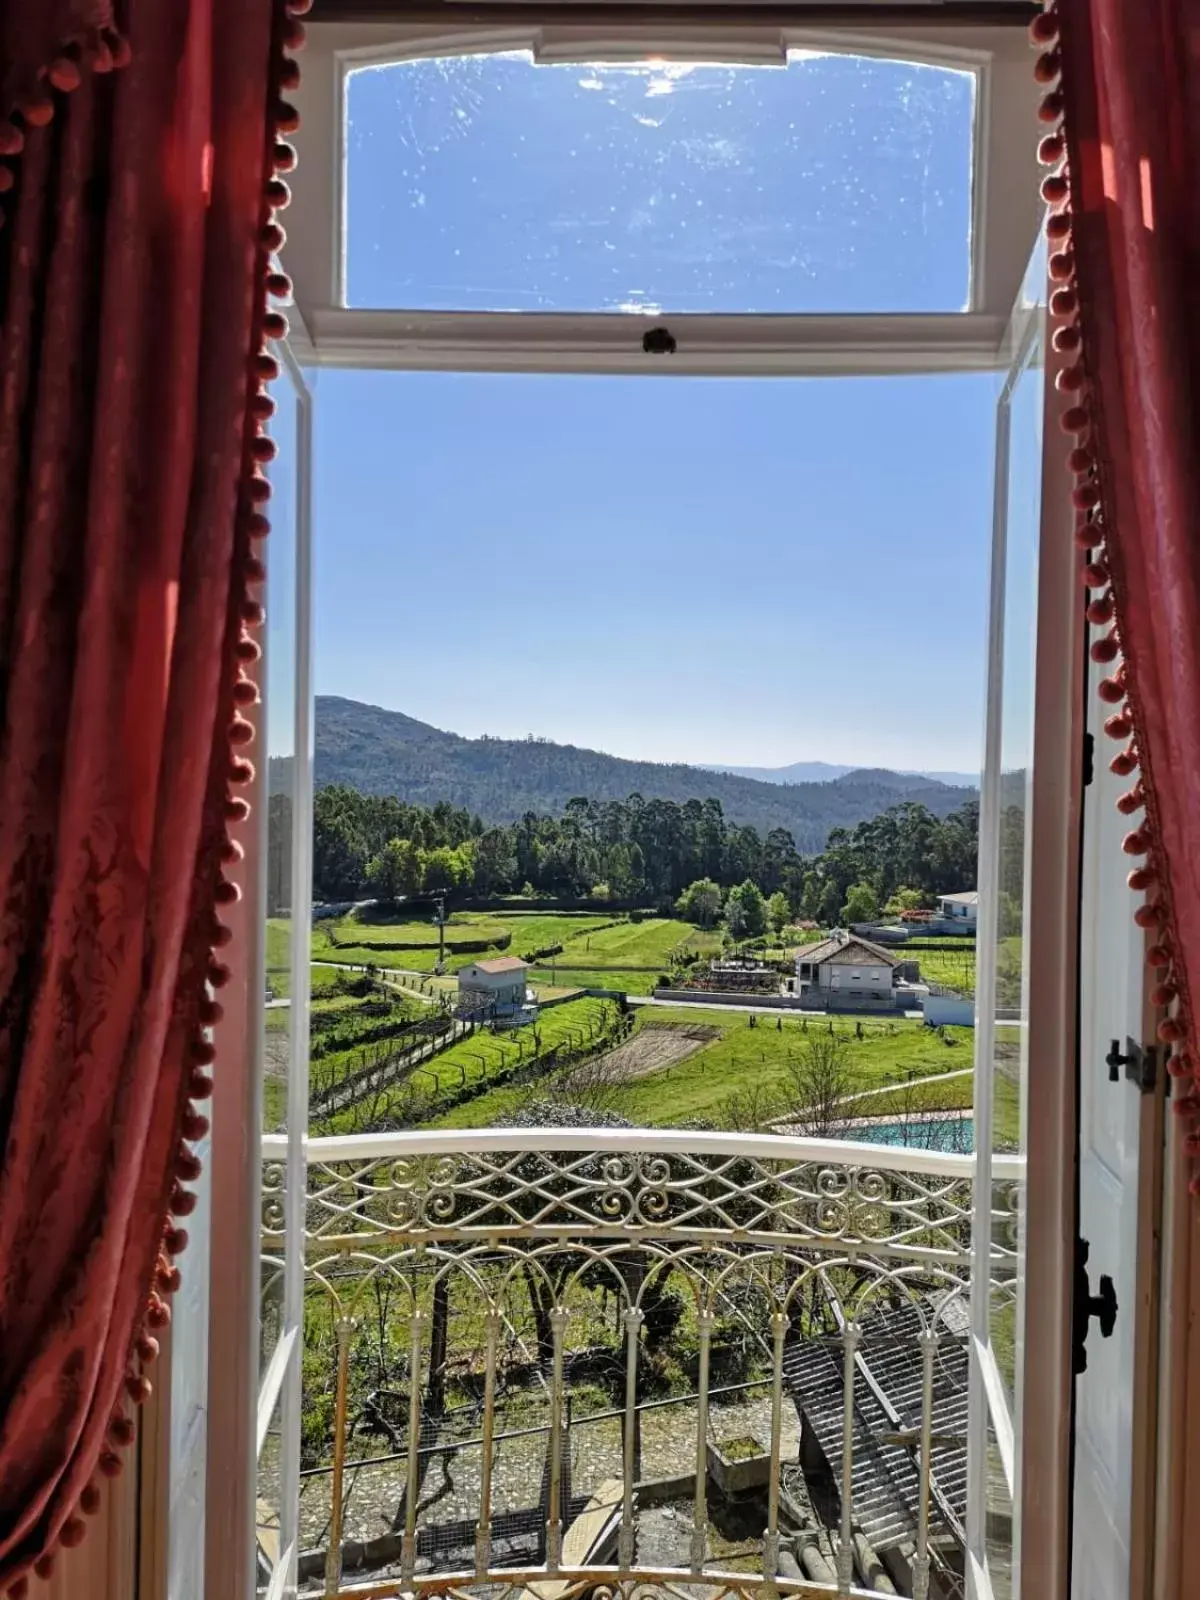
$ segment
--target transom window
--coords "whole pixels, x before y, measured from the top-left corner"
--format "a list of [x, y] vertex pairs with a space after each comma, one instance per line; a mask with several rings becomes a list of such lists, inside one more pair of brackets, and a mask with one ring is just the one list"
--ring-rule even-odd
[[[346, 228], [355, 245], [345, 264], [348, 306], [443, 311], [798, 313], [964, 312], [971, 297], [971, 184], [977, 75], [969, 70], [825, 51], [794, 50], [773, 67], [660, 60], [618, 65], [538, 64], [529, 52], [416, 59], [352, 71], [346, 86]], [[394, 180], [381, 193], [376, 176], [384, 158]]]

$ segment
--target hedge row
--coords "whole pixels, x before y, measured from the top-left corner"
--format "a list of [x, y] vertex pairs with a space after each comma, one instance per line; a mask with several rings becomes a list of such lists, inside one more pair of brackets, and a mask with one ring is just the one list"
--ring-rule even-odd
[[[422, 941], [387, 942], [373, 941], [364, 938], [338, 939], [330, 930], [329, 935], [330, 944], [335, 948], [364, 949], [380, 953], [404, 951], [430, 950], [438, 947], [439, 941], [435, 938]], [[480, 954], [493, 949], [506, 950], [511, 943], [512, 935], [510, 931], [506, 931], [491, 939], [457, 939], [450, 937], [445, 938], [445, 948], [448, 954]]]

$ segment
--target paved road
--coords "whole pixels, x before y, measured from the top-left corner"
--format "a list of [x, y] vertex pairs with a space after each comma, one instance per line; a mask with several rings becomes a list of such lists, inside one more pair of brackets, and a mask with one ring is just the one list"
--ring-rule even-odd
[[[697, 1008], [723, 1012], [746, 1013], [770, 1017], [807, 1017], [814, 1020], [842, 1019], [871, 1021], [924, 1020], [921, 1010], [907, 1010], [903, 1012], [878, 1011], [850, 1012], [811, 1011], [800, 1008], [784, 1008], [740, 1003], [730, 1004], [717, 1003], [698, 998], [694, 1000], [662, 1000], [655, 997], [629, 994], [626, 999], [631, 1006], [657, 1006], [676, 1009]], [[1026, 1025], [1024, 1020], [1010, 1017], [996, 1017], [996, 1027], [1021, 1027]]]

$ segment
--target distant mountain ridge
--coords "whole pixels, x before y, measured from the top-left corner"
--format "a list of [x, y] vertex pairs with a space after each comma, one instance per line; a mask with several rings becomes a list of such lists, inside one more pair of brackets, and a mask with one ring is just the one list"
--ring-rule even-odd
[[[704, 765], [705, 770], [752, 778], [759, 781], [775, 783], [830, 782], [865, 770], [847, 765], [817, 761], [799, 761], [782, 767]], [[944, 771], [905, 770], [894, 773], [887, 769], [891, 776], [903, 778], [921, 778], [955, 787], [977, 787], [979, 774]]]
[[[760, 830], [786, 829], [804, 854], [822, 850], [832, 827], [855, 825], [904, 800], [916, 801], [942, 817], [976, 796], [976, 789], [878, 769], [843, 773], [833, 781], [786, 783], [686, 765], [637, 761], [543, 740], [468, 739], [397, 712], [334, 696], [316, 697], [315, 778], [318, 787], [341, 782], [366, 793], [389, 794], [427, 806], [443, 800], [477, 813], [488, 823], [512, 822], [528, 811], [558, 815], [571, 797], [624, 801], [632, 794], [679, 802], [716, 798], [730, 821]], [[272, 763], [273, 788], [283, 779], [282, 762]]]

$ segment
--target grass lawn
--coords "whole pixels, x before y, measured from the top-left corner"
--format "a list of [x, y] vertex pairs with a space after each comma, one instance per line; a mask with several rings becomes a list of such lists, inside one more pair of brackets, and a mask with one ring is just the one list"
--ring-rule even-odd
[[656, 985], [657, 971], [635, 971], [612, 967], [589, 969], [563, 965], [565, 954], [553, 963], [540, 964], [531, 969], [530, 980], [539, 990], [545, 987], [598, 988], [638, 995], [649, 995]]
[[[612, 1108], [638, 1126], [674, 1126], [694, 1118], [707, 1118], [719, 1124], [722, 1104], [732, 1094], [754, 1083], [782, 1090], [786, 1077], [788, 1051], [795, 1053], [803, 1037], [799, 1018], [785, 1017], [780, 1031], [771, 1018], [760, 1018], [753, 1029], [744, 1014], [690, 1006], [685, 1008], [648, 1007], [638, 1013], [635, 1028], [667, 1022], [711, 1025], [720, 1029], [720, 1037], [682, 1062], [629, 1083], [617, 1090]], [[971, 1065], [972, 1029], [947, 1029], [952, 1045], [914, 1021], [896, 1021], [890, 1034], [885, 1024], [863, 1022], [864, 1038], [857, 1041], [853, 1022], [841, 1020], [833, 1026], [848, 1039], [848, 1066], [857, 1090], [913, 1074], [918, 1078]], [[458, 1108], [432, 1125], [481, 1127], [489, 1125], [537, 1093], [528, 1087], [504, 1086]], [[809, 1019], [809, 1030], [827, 1029], [827, 1020]], [[964, 1083], [970, 1104], [970, 1078]]]
[[624, 922], [594, 933], [581, 933], [571, 940], [553, 962], [543, 962], [534, 969], [533, 981], [582, 988], [609, 988], [640, 996], [652, 993], [658, 973], [668, 971], [670, 954], [682, 945], [704, 953], [718, 953], [721, 935], [679, 920], [655, 918], [639, 923]]
[[[612, 914], [572, 913], [549, 914], [523, 912], [498, 914], [456, 913], [447, 920], [447, 968], [453, 972], [475, 960], [503, 954], [520, 955], [593, 935], [613, 921]], [[439, 943], [437, 925], [429, 921], [391, 921], [369, 915], [344, 918], [332, 926], [337, 943], [333, 943], [325, 926], [315, 928], [311, 945], [314, 958], [356, 965], [372, 964], [381, 967], [432, 973], [437, 962]], [[485, 939], [494, 941], [487, 951], [454, 951], [454, 941], [477, 941]], [[398, 945], [395, 950], [368, 947]], [[420, 948], [398, 948], [418, 943]]]
[[[857, 1103], [854, 1109], [857, 1115], [883, 1117], [902, 1108], [907, 1115], [927, 1111], [970, 1110], [974, 1103], [974, 1079], [970, 1075], [938, 1083], [904, 1085]], [[1020, 1148], [1020, 1103], [1018, 1086], [1006, 1072], [997, 1070], [994, 1081], [994, 1148], [1011, 1152]], [[1015, 1070], [1020, 1030], [1015, 1027], [1001, 1025], [996, 1028], [997, 1055], [1011, 1070]], [[970, 1067], [972, 1059], [957, 1064]], [[955, 1029], [947, 1032], [972, 1032]]]
[[[290, 954], [290, 925], [285, 919], [269, 919], [267, 924], [266, 979], [271, 999], [290, 998], [292, 992]], [[314, 963], [310, 970], [310, 985], [313, 994], [336, 987], [339, 975], [335, 969]]]
[[657, 971], [665, 968], [670, 954], [682, 944], [692, 949], [718, 951], [720, 947], [720, 936], [697, 928], [687, 922], [675, 919], [655, 918], [636, 923], [622, 922], [594, 933], [579, 933], [567, 943], [559, 960], [583, 970], [606, 968], [651, 968]]
[[[656, 975], [669, 969], [669, 955], [682, 945], [706, 955], [720, 951], [720, 934], [674, 918], [648, 918], [637, 923], [611, 913], [454, 913], [448, 920], [446, 968], [451, 974], [475, 960], [503, 954], [526, 955], [558, 945], [563, 949], [552, 961], [544, 959], [532, 970], [533, 981], [556, 988], [609, 988], [637, 994], [651, 993]], [[438, 957], [438, 928], [431, 920], [392, 920], [368, 910], [313, 929], [312, 958], [325, 962], [427, 974], [434, 972]], [[453, 950], [454, 941], [498, 940], [486, 952]], [[279, 946], [278, 964], [286, 966], [286, 925], [279, 923], [271, 935]], [[272, 984], [276, 994], [286, 993], [286, 971], [283, 988]]]
[[[437, 948], [439, 940], [438, 925], [430, 918], [408, 920], [392, 918], [376, 913], [373, 908], [366, 908], [361, 912], [343, 917], [320, 928], [323, 934], [328, 928], [340, 943], [354, 944], [359, 940], [381, 943], [412, 944]], [[506, 931], [506, 925], [497, 918], [480, 914], [453, 914], [447, 919], [446, 936], [448, 944], [458, 940], [497, 939]]]
[[[639, 1125], [670, 1125], [699, 1116], [719, 1121], [718, 1108], [731, 1094], [753, 1086], [782, 1093], [786, 1084], [788, 1055], [795, 1055], [803, 1041], [802, 1019], [784, 1016], [781, 1030], [772, 1018], [760, 1017], [752, 1029], [748, 1017], [690, 1007], [685, 1009], [649, 1008], [639, 1013], [637, 1027], [664, 1021], [711, 1023], [724, 1026], [722, 1037], [676, 1066], [627, 1086], [617, 1109]], [[948, 1029], [945, 1040], [915, 1021], [897, 1021], [890, 1026], [863, 1021], [863, 1040], [857, 1040], [853, 1021], [834, 1020], [834, 1031], [847, 1039], [847, 1068], [857, 1091], [912, 1074], [919, 1077], [970, 1066], [973, 1029]], [[828, 1030], [828, 1019], [809, 1018], [809, 1031]]]
[[[582, 1044], [599, 1035], [606, 1020], [612, 1019], [613, 1009], [607, 1002], [585, 998], [558, 1006], [544, 1012], [535, 1025], [493, 1034], [484, 1031], [455, 1043], [416, 1070], [413, 1081], [427, 1089], [455, 1090], [470, 1082], [489, 1077], [538, 1051], [543, 1052], [563, 1043]], [[313, 1131], [325, 1134], [357, 1132], [356, 1111], [352, 1107], [328, 1119], [312, 1120]], [[472, 1126], [485, 1125], [470, 1119], [454, 1122], [452, 1111], [444, 1119], [432, 1119], [428, 1126]], [[390, 1098], [383, 1094], [372, 1102], [373, 1113], [380, 1118], [387, 1114]], [[492, 1099], [490, 1093], [457, 1109], [465, 1112]], [[394, 1095], [397, 1110], [403, 1107], [406, 1096], [402, 1087]], [[518, 1100], [531, 1096], [529, 1085], [514, 1090]]]

